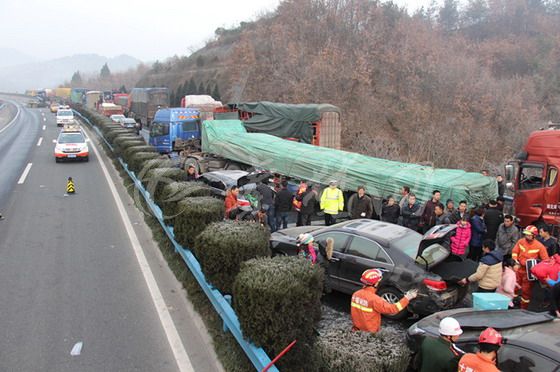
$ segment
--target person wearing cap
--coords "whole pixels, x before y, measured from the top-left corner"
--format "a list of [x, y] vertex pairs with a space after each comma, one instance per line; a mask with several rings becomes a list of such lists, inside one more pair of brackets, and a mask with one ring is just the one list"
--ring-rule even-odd
[[436, 338], [430, 337], [425, 337], [421, 344], [419, 356], [420, 360], [420, 372], [433, 372], [437, 371], [446, 372], [456, 372], [458, 368], [458, 361], [465, 353], [454, 345], [463, 332], [457, 320], [451, 317], [446, 317], [441, 320], [439, 326], [439, 331], [440, 337]]
[[351, 315], [354, 331], [365, 331], [375, 333], [380, 330], [382, 314], [391, 315], [397, 314], [408, 306], [410, 300], [416, 298], [418, 291], [415, 289], [407, 291], [402, 299], [396, 303], [389, 303], [376, 294], [378, 286], [383, 275], [380, 269], [367, 269], [362, 275], [360, 280], [365, 286], [353, 294], [351, 300]]
[[320, 206], [324, 213], [325, 223], [326, 227], [332, 225], [336, 223], [336, 217], [340, 211], [344, 210], [344, 197], [342, 192], [337, 186], [337, 181], [332, 180], [329, 184], [329, 187], [325, 188], [323, 191], [320, 202]]
[[517, 280], [521, 288], [521, 309], [528, 309], [531, 298], [533, 283], [528, 277], [527, 264], [527, 260], [534, 260], [538, 259], [543, 260], [548, 260], [549, 257], [545, 246], [536, 239], [539, 230], [533, 225], [528, 225], [523, 231], [524, 237], [517, 242], [512, 251], [512, 258], [515, 262], [514, 269], [517, 274]]
[[305, 233], [299, 235], [296, 241], [296, 245], [298, 249], [297, 251], [297, 255], [304, 258], [308, 260], [313, 264], [315, 264], [317, 260], [317, 255], [315, 249], [314, 242], [314, 238], [311, 234]]
[[499, 372], [499, 370], [496, 366], [498, 351], [502, 344], [503, 340], [502, 336], [499, 332], [492, 328], [487, 328], [479, 335], [479, 350], [476, 354], [472, 353], [467, 353], [460, 359], [458, 367], [458, 372]]

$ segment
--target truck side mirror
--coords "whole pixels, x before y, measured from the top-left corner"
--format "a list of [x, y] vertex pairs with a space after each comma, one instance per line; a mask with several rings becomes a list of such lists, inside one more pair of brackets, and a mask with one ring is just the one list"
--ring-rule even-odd
[[513, 181], [514, 177], [514, 166], [511, 164], [507, 164], [505, 167], [505, 175], [506, 181], [510, 182]]

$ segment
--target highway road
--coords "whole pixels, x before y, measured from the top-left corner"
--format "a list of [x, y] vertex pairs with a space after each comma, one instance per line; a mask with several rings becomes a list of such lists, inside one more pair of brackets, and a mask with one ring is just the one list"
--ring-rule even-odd
[[[86, 163], [54, 163], [53, 142], [58, 133], [54, 116], [46, 109], [30, 109], [22, 105], [23, 98], [0, 96], [16, 115], [14, 119], [0, 117], [0, 212], [7, 217], [0, 224], [0, 326], [2, 330], [0, 341], [0, 371], [220, 371], [208, 334], [161, 255], [142, 219], [108, 160], [92, 151], [92, 146], [98, 142], [92, 137], [90, 144], [90, 161]], [[73, 176], [77, 191], [75, 195], [65, 196], [66, 179]]]

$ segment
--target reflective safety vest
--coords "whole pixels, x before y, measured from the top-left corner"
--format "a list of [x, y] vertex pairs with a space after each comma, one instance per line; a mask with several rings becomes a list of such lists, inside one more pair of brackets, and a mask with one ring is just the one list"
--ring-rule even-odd
[[341, 189], [328, 187], [324, 189], [321, 197], [320, 206], [323, 211], [328, 214], [335, 215], [344, 209], [344, 197]]
[[519, 262], [522, 270], [525, 270], [526, 262], [529, 259], [536, 259], [547, 260], [549, 257], [545, 246], [536, 239], [530, 242], [523, 238], [517, 242], [512, 251], [512, 259]]
[[367, 286], [362, 289], [355, 292], [352, 297], [351, 304], [351, 314], [353, 325], [353, 330], [367, 331], [374, 333], [379, 331], [381, 324], [381, 314], [392, 315], [396, 314], [401, 311], [408, 305], [409, 301], [405, 296], [399, 302], [392, 304], [389, 303], [376, 294], [376, 288], [369, 286]]

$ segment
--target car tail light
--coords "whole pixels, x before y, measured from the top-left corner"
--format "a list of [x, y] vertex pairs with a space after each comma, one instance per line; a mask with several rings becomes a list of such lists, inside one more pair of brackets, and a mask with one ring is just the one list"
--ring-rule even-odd
[[447, 289], [447, 285], [445, 281], [433, 280], [425, 278], [423, 281], [427, 288], [428, 288], [435, 291], [443, 291]]

